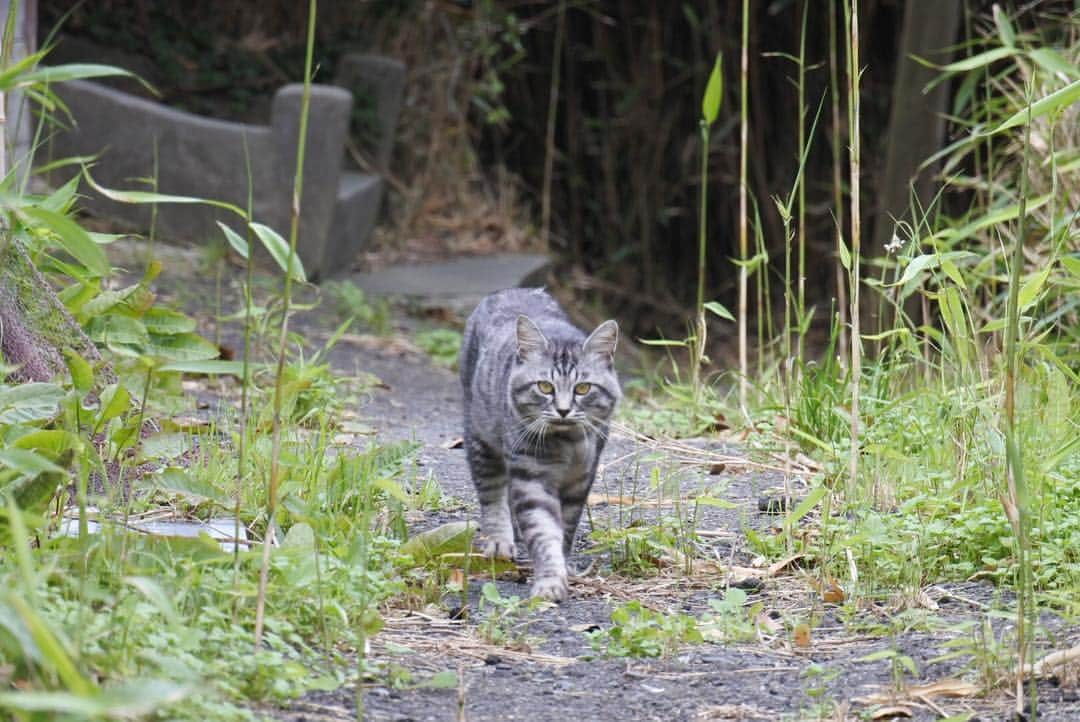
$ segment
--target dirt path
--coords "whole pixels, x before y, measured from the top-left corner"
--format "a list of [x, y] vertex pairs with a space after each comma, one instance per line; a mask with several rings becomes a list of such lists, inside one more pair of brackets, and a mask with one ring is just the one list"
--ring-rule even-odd
[[[371, 658], [390, 667], [409, 670], [410, 682], [399, 688], [377, 679], [365, 688], [365, 718], [375, 720], [594, 720], [859, 719], [884, 705], [900, 705], [895, 712], [925, 721], [969, 711], [978, 720], [1013, 720], [1005, 694], [953, 698], [939, 693], [946, 688], [962, 693], [963, 685], [949, 683], [887, 697], [901, 687], [961, 679], [968, 659], [933, 661], [948, 651], [947, 641], [972, 636], [964, 625], [982, 620], [994, 601], [995, 589], [979, 582], [926, 587], [917, 608], [904, 614], [884, 601], [840, 623], [841, 607], [825, 603], [809, 583], [811, 576], [789, 567], [772, 574], [748, 548], [745, 529], [768, 530], [779, 518], [757, 510], [761, 490], [779, 485], [782, 477], [772, 471], [715, 464], [716, 456], [734, 451], [708, 439], [671, 447], [616, 432], [608, 445], [589, 520], [584, 521], [576, 560], [579, 567], [593, 561], [590, 571], [572, 583], [568, 604], [508, 616], [495, 630], [514, 641], [493, 644], [478, 603], [482, 578], [471, 580], [469, 617], [461, 622], [449, 619], [445, 609], [386, 610], [387, 628], [372, 641]], [[417, 472], [434, 476], [445, 495], [465, 503], [434, 511], [415, 522], [416, 529], [477, 516], [463, 451], [449, 447], [460, 434], [461, 396], [456, 376], [400, 344], [351, 346], [346, 342], [335, 351], [331, 361], [343, 369], [362, 368], [379, 376], [385, 384], [359, 411], [386, 441], [413, 439], [421, 444]], [[585, 631], [611, 628], [611, 610], [633, 599], [666, 616], [705, 613], [709, 600], [724, 597], [725, 578], [749, 590], [749, 603], [761, 604], [756, 640], [734, 644], [687, 644], [660, 658], [603, 659], [588, 641]], [[646, 502], [657, 497], [657, 480], [671, 500], [676, 483], [685, 497], [706, 489], [732, 503], [732, 508], [698, 508], [696, 553], [716, 564], [699, 563], [691, 576], [671, 566], [651, 575], [614, 576], [608, 555], [584, 555], [589, 529], [624, 529], [628, 522], [644, 527], [691, 511]], [[355, 719], [355, 689], [310, 695], [276, 716], [288, 719]], [[1080, 720], [1080, 704], [1075, 692], [1041, 684], [1039, 720]], [[502, 597], [528, 597], [527, 582], [501, 580], [496, 583]], [[427, 688], [423, 683], [441, 672], [459, 675], [457, 688]], [[812, 623], [811, 640], [806, 647], [795, 644], [792, 629], [797, 622]], [[1063, 632], [1058, 647], [1068, 642], [1068, 628], [1052, 624]], [[916, 674], [905, 668], [902, 657], [910, 658]], [[614, 503], [633, 497], [639, 506]], [[875, 695], [881, 700], [876, 707], [865, 700]], [[731, 566], [745, 570], [727, 578]], [[1009, 621], [996, 620], [999, 633]], [[876, 653], [888, 658], [865, 660]]]
[[[1005, 607], [992, 586], [980, 583], [941, 584], [924, 588], [915, 603], [899, 607], [888, 594], [856, 610], [824, 601], [811, 573], [791, 564], [772, 569], [749, 549], [747, 530], [769, 533], [781, 518], [758, 510], [761, 493], [783, 482], [778, 473], [721, 460], [739, 451], [707, 438], [679, 444], [654, 442], [625, 433], [614, 433], [605, 455], [588, 517], [583, 521], [575, 564], [589, 569], [572, 581], [569, 602], [529, 612], [521, 606], [490, 623], [491, 605], [480, 606], [481, 577], [470, 580], [468, 613], [461, 620], [448, 618], [457, 597], [416, 610], [384, 609], [386, 628], [371, 640], [370, 658], [385, 671], [363, 688], [365, 720], [501, 720], [777, 720], [934, 719], [1012, 720], [1011, 701], [1003, 688], [986, 695], [950, 697], [942, 691], [963, 692], [965, 686], [948, 680], [971, 679], [975, 659], [992, 666], [1000, 652], [993, 638], [979, 643], [974, 631], [989, 623], [999, 641], [1011, 623], [989, 612]], [[342, 373], [370, 372], [383, 381], [357, 411], [383, 442], [413, 440], [420, 444], [415, 470], [418, 478], [434, 477], [444, 503], [411, 517], [413, 531], [478, 517], [463, 452], [451, 444], [461, 433], [461, 394], [455, 374], [434, 364], [408, 340], [418, 321], [397, 308], [391, 339], [348, 335], [330, 354], [331, 364]], [[710, 642], [676, 645], [660, 658], [606, 658], [591, 645], [586, 632], [612, 628], [612, 611], [635, 600], [668, 621], [709, 613], [709, 601], [723, 599], [728, 583], [746, 590], [754, 622], [749, 639], [729, 644]], [[616, 574], [609, 553], [588, 553], [591, 529], [615, 535], [661, 529], [673, 539], [692, 527], [697, 562], [689, 575], [678, 562], [652, 550], [661, 567], [649, 573]], [[282, 709], [259, 708], [259, 713], [291, 722], [356, 719], [356, 689], [350, 685], [332, 692], [314, 692]], [[1080, 700], [1074, 687], [1061, 688], [1052, 680], [1040, 684], [1039, 720], [1058, 722], [1080, 719]], [[298, 316], [293, 327], [319, 347], [338, 320], [319, 313]], [[1077, 626], [1047, 618], [1052, 648], [1063, 649], [1080, 641]], [[497, 581], [501, 598], [528, 597], [528, 584], [522, 578]], [[672, 499], [696, 497], [706, 490], [730, 505], [695, 509]], [[965, 656], [937, 660], [966, 638]], [[799, 641], [798, 624], [809, 624], [809, 639]], [[186, 279], [188, 299], [199, 297]]]

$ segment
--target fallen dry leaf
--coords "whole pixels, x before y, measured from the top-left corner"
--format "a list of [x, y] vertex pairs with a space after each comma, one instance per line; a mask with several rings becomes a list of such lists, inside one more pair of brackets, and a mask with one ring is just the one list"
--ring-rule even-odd
[[877, 693], [854, 699], [861, 704], [883, 704], [894, 702], [898, 699], [911, 698], [920, 698], [931, 699], [937, 697], [964, 698], [980, 694], [982, 690], [979, 686], [962, 680], [951, 678], [947, 678], [934, 682], [907, 686], [899, 693], [894, 690]]
[[837, 604], [843, 602], [846, 597], [844, 590], [839, 585], [836, 580], [830, 578], [827, 584], [822, 591], [822, 600], [827, 603]]
[[456, 437], [441, 444], [441, 447], [445, 449], [458, 449], [463, 447], [463, 437]]
[[807, 554], [799, 553], [778, 561], [769, 566], [767, 570], [769, 576], [774, 576], [790, 567], [803, 566], [796, 563], [808, 558]]
[[796, 625], [793, 631], [793, 641], [796, 647], [803, 648], [810, 648], [812, 641], [811, 629], [809, 624], [803, 623]]
[[884, 720], [900, 718], [911, 718], [913, 714], [910, 708], [899, 705], [894, 705], [879, 708], [871, 714], [871, 720]]

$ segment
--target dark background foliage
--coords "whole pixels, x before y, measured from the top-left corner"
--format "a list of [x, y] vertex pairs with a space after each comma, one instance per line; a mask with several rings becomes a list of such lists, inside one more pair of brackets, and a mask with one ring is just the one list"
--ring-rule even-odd
[[[736, 272], [730, 260], [737, 252], [739, 67], [741, 3], [734, 0], [684, 2], [485, 0], [472, 1], [320, 2], [317, 51], [320, 78], [331, 78], [337, 57], [350, 50], [376, 51], [402, 58], [410, 65], [410, 89], [394, 166], [399, 194], [430, 194], [416, 185], [453, 182], [454, 168], [432, 175], [430, 154], [444, 154], [447, 138], [460, 136], [482, 169], [506, 168], [520, 183], [532, 219], [543, 225], [541, 208], [550, 201], [550, 224], [539, 229], [560, 257], [566, 280], [588, 278], [642, 328], [681, 326], [682, 308], [693, 299], [696, 262], [700, 98], [717, 51], [724, 59], [724, 101], [709, 150], [710, 176], [708, 296], [732, 305]], [[278, 84], [299, 79], [306, 4], [293, 2], [108, 0], [78, 5], [66, 16], [63, 33], [149, 61], [135, 69], [151, 75], [167, 101], [202, 113], [244, 118], [260, 115]], [[751, 4], [749, 185], [773, 268], [778, 268], [785, 241], [772, 197], [789, 193], [798, 167], [796, 63], [804, 5], [796, 0], [753, 0]], [[809, 303], [828, 303], [834, 294], [835, 219], [833, 210], [828, 52], [830, 1], [810, 0], [806, 5], [808, 127], [819, 102], [825, 103], [807, 166], [807, 293]], [[886, 133], [905, 5], [901, 0], [863, 0], [861, 14], [863, 172], [867, 229], [889, 213], [874, 202], [889, 137]], [[988, 23], [988, 3], [967, 2], [958, 42]], [[61, 22], [71, 3], [41, 0], [41, 27], [45, 33]], [[558, 98], [549, 145], [549, 100], [555, 90]], [[484, 188], [500, 181], [487, 172]], [[544, 182], [550, 155], [550, 184]], [[839, 141], [847, 146], [845, 125]]]

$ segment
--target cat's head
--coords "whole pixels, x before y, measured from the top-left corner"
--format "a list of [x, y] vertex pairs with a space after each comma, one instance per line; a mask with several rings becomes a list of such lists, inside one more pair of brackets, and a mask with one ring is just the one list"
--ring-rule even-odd
[[582, 342], [579, 335], [572, 340], [549, 339], [529, 317], [520, 314], [516, 326], [517, 357], [510, 378], [511, 402], [517, 415], [525, 422], [541, 424], [549, 430], [595, 425], [606, 422], [613, 413], [622, 392], [612, 363], [618, 337], [618, 327], [614, 319], [603, 322]]

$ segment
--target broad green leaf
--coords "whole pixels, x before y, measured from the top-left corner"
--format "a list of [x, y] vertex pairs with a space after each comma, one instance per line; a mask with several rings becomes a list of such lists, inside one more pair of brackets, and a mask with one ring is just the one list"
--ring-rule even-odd
[[1018, 299], [1018, 306], [1021, 311], [1025, 310], [1035, 303], [1052, 269], [1052, 266], [1048, 266], [1032, 274], [1025, 280], [1020, 289]]
[[736, 320], [728, 309], [718, 302], [714, 301], [703, 303], [704, 308], [721, 318], [727, 320], [734, 322]]
[[100, 291], [97, 295], [85, 302], [80, 309], [82, 316], [88, 320], [103, 315], [129, 300], [138, 287], [134, 285], [120, 289], [108, 289]]
[[399, 548], [401, 552], [412, 557], [415, 564], [422, 565], [444, 554], [451, 553], [469, 554], [472, 540], [476, 532], [476, 525], [469, 522], [452, 522], [418, 534], [414, 535]]
[[60, 474], [64, 473], [64, 469], [60, 467], [45, 457], [31, 450], [11, 447], [0, 449], [0, 465], [26, 475], [34, 476], [45, 473], [51, 473]]
[[281, 542], [281, 549], [291, 549], [308, 552], [314, 551], [315, 545], [315, 536], [313, 528], [307, 523], [301, 522], [292, 525]]
[[72, 349], [64, 349], [64, 355], [67, 366], [72, 379], [72, 384], [77, 391], [84, 394], [90, 390], [93, 386], [94, 378], [93, 369], [90, 363], [83, 358], [82, 356]]
[[40, 206], [27, 206], [19, 207], [18, 213], [30, 220], [46, 226], [55, 233], [62, 247], [96, 276], [106, 276], [111, 268], [104, 252], [81, 226], [67, 216]]
[[145, 348], [146, 354], [155, 358], [171, 361], [201, 361], [213, 359], [219, 355], [220, 350], [211, 343], [197, 334], [193, 333], [167, 334], [166, 335], [150, 333]]
[[123, 385], [116, 383], [106, 387], [100, 396], [101, 409], [97, 423], [98, 430], [105, 423], [124, 414], [129, 410], [131, 403], [131, 395]]
[[120, 686], [92, 694], [86, 693], [43, 691], [24, 691], [0, 693], [0, 708], [30, 713], [36, 712], [62, 714], [66, 720], [71, 716], [78, 718], [137, 719], [150, 715], [164, 706], [178, 702], [189, 694], [189, 689], [168, 680], [143, 679], [126, 682]]
[[185, 497], [194, 497], [191, 501], [196, 504], [206, 500], [214, 502], [222, 506], [231, 505], [232, 501], [229, 496], [211, 485], [193, 476], [184, 469], [177, 467], [170, 467], [149, 478], [157, 489], [170, 493], [179, 494]]
[[[159, 371], [212, 375], [225, 374], [231, 374], [237, 376], [241, 376], [243, 372], [243, 361], [237, 360], [215, 360], [187, 361], [172, 361], [159, 367]], [[263, 363], [248, 363], [249, 370], [266, 368], [267, 364]]]
[[151, 435], [141, 441], [139, 452], [140, 460], [150, 460], [163, 461], [175, 459], [190, 450], [193, 446], [190, 434], [179, 432], [162, 432]]
[[63, 390], [59, 385], [48, 383], [33, 382], [9, 386], [0, 385], [0, 424], [23, 424], [49, 420], [59, 412], [59, 404], [64, 394]]
[[1060, 259], [1060, 261], [1063, 267], [1072, 275], [1080, 279], [1080, 257], [1072, 256], [1065, 256]]
[[[1046, 96], [1031, 104], [1030, 109], [1030, 119], [1038, 118], [1066, 107], [1080, 99], [1080, 78], [1068, 85]], [[1029, 108], [1024, 107], [997, 127], [987, 133], [991, 134], [1026, 124], [1029, 120]]]
[[941, 69], [947, 72], [965, 72], [977, 69], [1016, 54], [1016, 49], [1005, 47], [1000, 48], [995, 48], [943, 66]]
[[196, 328], [196, 321], [185, 314], [169, 309], [155, 307], [150, 309], [143, 315], [141, 320], [148, 331], [157, 334], [181, 334], [193, 332]]
[[[250, 227], [280, 268], [284, 271], [289, 273], [293, 279], [299, 282], [306, 282], [306, 276], [299, 255], [292, 254], [288, 242], [279, 234], [271, 228], [260, 223], [250, 222]], [[292, 261], [290, 265], [290, 256]]]
[[18, 437], [12, 443], [15, 448], [47, 453], [51, 458], [56, 459], [60, 457], [69, 450], [81, 448], [82, 444], [80, 437], [70, 431], [59, 429], [35, 429]]
[[712, 125], [716, 120], [722, 100], [723, 86], [722, 53], [718, 52], [715, 59], [713, 67], [708, 80], [702, 102], [702, 118], [707, 125]]
[[228, 226], [220, 221], [216, 222], [223, 232], [230, 245], [242, 258], [247, 259], [249, 256], [249, 249], [247, 241]]

